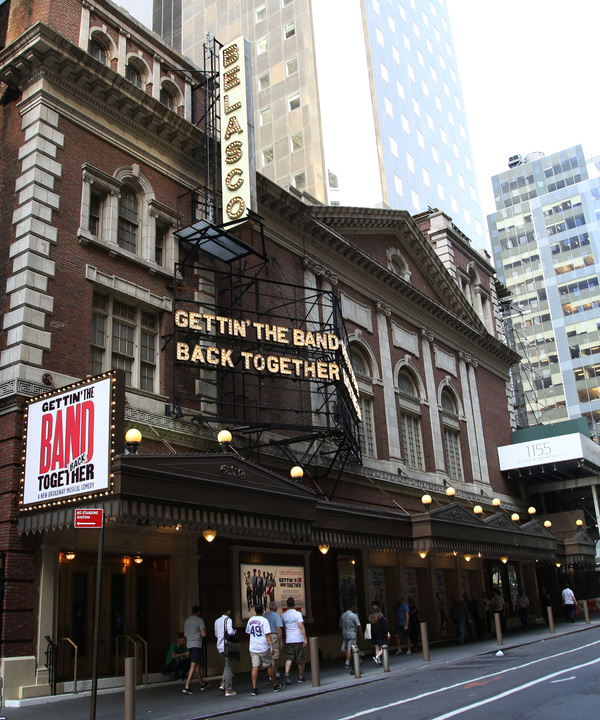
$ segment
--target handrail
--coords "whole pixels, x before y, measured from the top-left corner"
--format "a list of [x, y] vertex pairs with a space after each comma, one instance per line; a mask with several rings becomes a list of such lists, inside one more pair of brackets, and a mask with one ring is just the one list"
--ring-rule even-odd
[[142, 643], [144, 647], [144, 668], [145, 682], [144, 684], [148, 685], [148, 644], [138, 633], [133, 636]]
[[115, 637], [115, 655], [116, 661], [115, 672], [115, 676], [119, 675], [118, 665], [119, 667], [119, 639], [124, 638], [134, 645], [134, 655], [137, 663], [137, 651], [138, 645], [135, 639], [128, 635], [124, 634], [125, 635], [119, 635]]
[[115, 675], [118, 676], [119, 672], [119, 639], [124, 638], [132, 644], [134, 648], [134, 655], [136, 663], [136, 668], [140, 667], [138, 652], [140, 645], [144, 648], [144, 672], [142, 678], [145, 676], [145, 681], [143, 684], [148, 684], [148, 643], [139, 634], [135, 634], [132, 636], [124, 634], [115, 637], [115, 654], [116, 662]]
[[78, 647], [69, 637], [63, 637], [59, 639], [67, 642], [74, 648], [75, 653], [74, 662], [73, 689], [73, 694], [77, 694], [77, 677], [78, 655]]

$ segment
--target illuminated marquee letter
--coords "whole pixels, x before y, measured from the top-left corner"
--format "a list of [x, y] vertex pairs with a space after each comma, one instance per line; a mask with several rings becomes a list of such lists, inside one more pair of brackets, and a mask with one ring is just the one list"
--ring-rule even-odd
[[238, 121], [236, 116], [232, 116], [229, 120], [224, 136], [227, 141], [234, 133], [242, 134], [243, 130]]
[[238, 44], [234, 43], [227, 47], [223, 49], [223, 66], [227, 67], [235, 62], [239, 61], [239, 53]]
[[242, 141], [234, 141], [228, 144], [225, 149], [225, 162], [229, 164], [240, 161], [243, 156], [242, 147]]
[[[242, 185], [244, 181], [241, 176], [244, 172], [239, 168], [233, 168], [227, 175], [226, 179], [226, 183], [227, 187], [231, 190], [237, 190]], [[236, 175], [239, 176], [234, 180]]]
[[224, 99], [224, 110], [225, 114], [229, 114], [234, 111], [240, 109], [242, 106], [241, 102], [239, 101], [229, 106], [229, 96], [225, 94]]

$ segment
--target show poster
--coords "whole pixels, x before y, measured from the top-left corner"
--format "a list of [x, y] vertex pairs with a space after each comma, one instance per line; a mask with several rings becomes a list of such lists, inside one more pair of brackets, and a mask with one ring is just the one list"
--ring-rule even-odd
[[385, 570], [381, 567], [368, 567], [369, 597], [371, 604], [376, 604], [385, 616], [386, 614], [386, 597]]
[[254, 615], [254, 606], [259, 603], [264, 605], [266, 612], [271, 601], [276, 601], [278, 605], [278, 611], [280, 615], [286, 607], [288, 598], [293, 596], [295, 603], [294, 608], [305, 615], [306, 609], [305, 571], [303, 566], [276, 565], [269, 563], [261, 565], [255, 565], [240, 563], [241, 583], [241, 613], [242, 619], [247, 619]]
[[112, 400], [113, 377], [109, 375], [94, 382], [83, 382], [62, 391], [50, 394], [28, 404], [26, 420], [25, 453], [22, 488], [22, 505], [52, 505], [67, 502], [78, 496], [88, 496], [109, 490], [110, 476]]
[[404, 590], [403, 594], [407, 603], [411, 600], [418, 605], [419, 600], [418, 595], [418, 587], [416, 570], [407, 567], [404, 571]]
[[349, 608], [357, 605], [356, 573], [355, 569], [356, 567], [354, 557], [349, 555], [338, 555], [338, 576], [341, 613]]

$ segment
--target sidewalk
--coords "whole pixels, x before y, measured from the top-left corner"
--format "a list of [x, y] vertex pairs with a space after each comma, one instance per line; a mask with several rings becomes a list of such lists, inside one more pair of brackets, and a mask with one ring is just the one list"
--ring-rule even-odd
[[[372, 661], [370, 653], [366, 652], [361, 668], [362, 677], [358, 679], [344, 669], [344, 659], [322, 661], [320, 668], [320, 687], [312, 687], [312, 681], [297, 684], [297, 672], [294, 666], [291, 675], [293, 683], [280, 692], [274, 694], [264, 670], [259, 676], [260, 696], [250, 696], [251, 687], [249, 673], [236, 674], [233, 688], [239, 693], [234, 697], [225, 698], [219, 690], [220, 677], [207, 678], [211, 687], [201, 693], [197, 683], [193, 683], [194, 697], [182, 694], [183, 682], [175, 681], [137, 687], [135, 695], [137, 718], [147, 717], [151, 714], [152, 720], [172, 720], [176, 718], [216, 717], [259, 707], [285, 702], [291, 699], [336, 691], [352, 685], [369, 683], [392, 677], [399, 672], [424, 666], [444, 664], [464, 658], [509, 651], [513, 648], [587, 630], [596, 631], [600, 628], [600, 619], [586, 625], [582, 618], [573, 624], [561, 622], [556, 625], [556, 632], [551, 635], [546, 625], [532, 626], [524, 630], [519, 628], [512, 630], [506, 635], [501, 647], [494, 638], [470, 642], [461, 647], [455, 639], [430, 645], [430, 663], [424, 663], [420, 650], [409, 655], [394, 656], [395, 645], [390, 653], [390, 672], [386, 673]], [[90, 713], [90, 691], [75, 694], [8, 702], [0, 712], [0, 717], [34, 720], [62, 720], [66, 717], [75, 718], [88, 718]], [[120, 689], [98, 691], [96, 720], [124, 718], [124, 690]], [[310, 678], [310, 665], [306, 673]]]

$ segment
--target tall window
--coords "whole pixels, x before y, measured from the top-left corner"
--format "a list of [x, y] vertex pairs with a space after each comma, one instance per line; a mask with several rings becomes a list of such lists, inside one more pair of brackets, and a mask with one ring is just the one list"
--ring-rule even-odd
[[287, 39], [295, 35], [296, 30], [295, 29], [295, 21], [290, 21], [290, 22], [284, 25], [284, 38]]
[[158, 315], [99, 292], [94, 292], [92, 306], [92, 339], [90, 372], [94, 375], [109, 369], [121, 369], [125, 372], [126, 384], [150, 392], [154, 392], [157, 373], [157, 343]]
[[166, 88], [162, 87], [160, 91], [160, 102], [164, 105], [169, 109], [173, 111], [175, 110], [175, 102], [173, 96]]
[[98, 237], [101, 235], [102, 207], [103, 197], [98, 193], [92, 191], [90, 198], [89, 225], [89, 231], [94, 235]]
[[444, 438], [444, 447], [447, 473], [451, 479], [460, 481], [464, 480], [462, 459], [460, 445], [460, 434], [458, 422], [458, 414], [455, 400], [450, 391], [443, 389], [441, 396], [442, 417]]
[[143, 82], [141, 73], [130, 63], [126, 66], [125, 75], [127, 80], [141, 89]]
[[351, 347], [350, 352], [351, 364], [359, 382], [360, 388], [359, 402], [362, 418], [362, 422], [358, 424], [360, 448], [363, 454], [371, 457], [375, 457], [375, 442], [373, 422], [373, 408], [372, 397], [366, 392], [367, 388], [372, 389], [372, 376], [365, 358], [355, 349]]
[[137, 241], [139, 217], [139, 206], [137, 194], [130, 188], [123, 188], [119, 202], [118, 221], [118, 233], [117, 242], [120, 247], [133, 253], [137, 251]]
[[89, 46], [88, 48], [90, 55], [103, 64], [107, 65], [107, 54], [105, 46], [94, 36], [89, 42]]
[[414, 381], [409, 372], [402, 370], [398, 377], [398, 385], [400, 405], [400, 414], [403, 454], [406, 465], [418, 469], [424, 469], [421, 429], [420, 405]]

